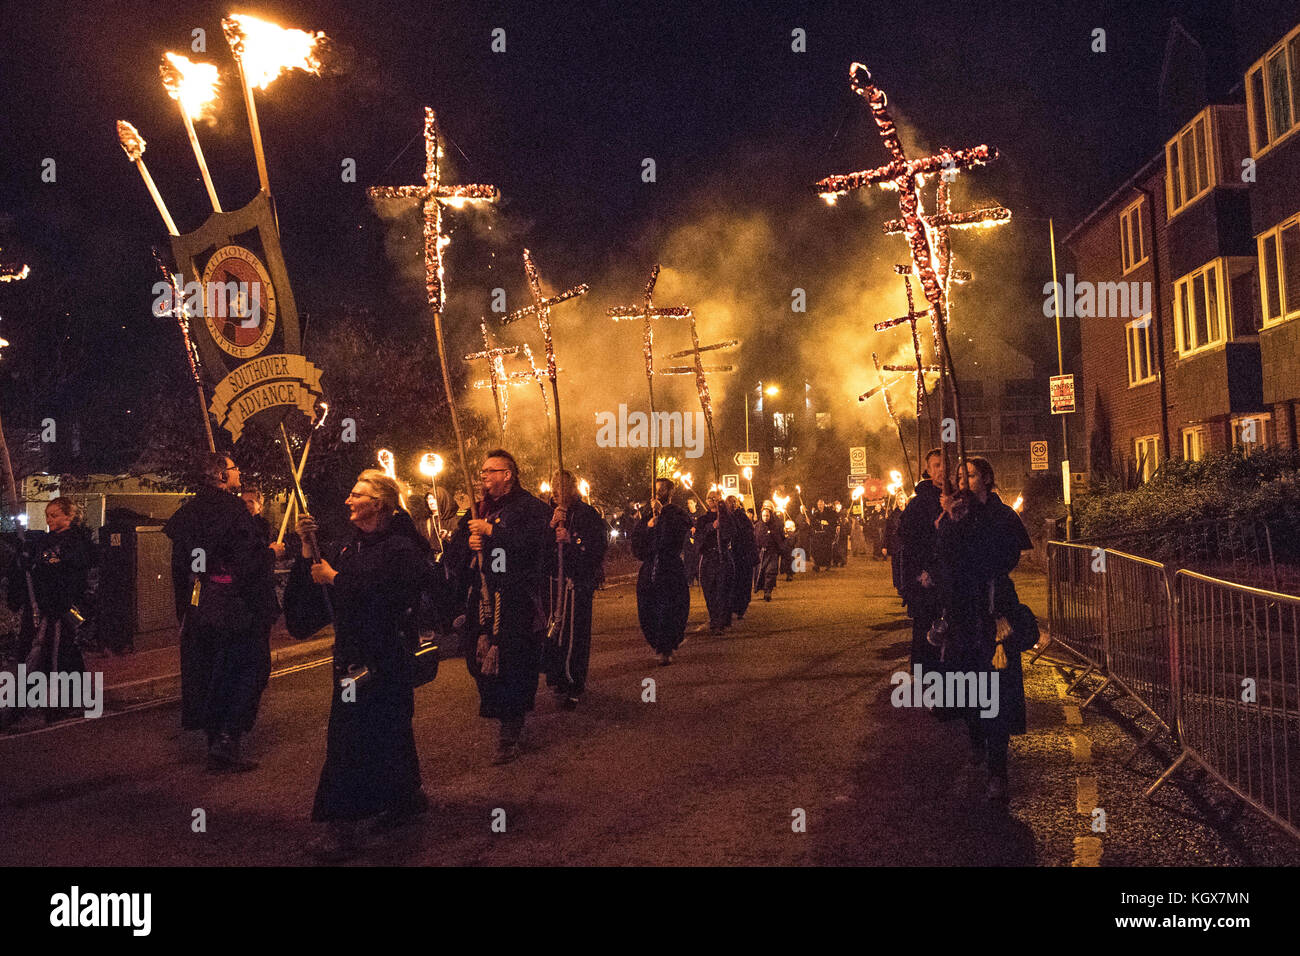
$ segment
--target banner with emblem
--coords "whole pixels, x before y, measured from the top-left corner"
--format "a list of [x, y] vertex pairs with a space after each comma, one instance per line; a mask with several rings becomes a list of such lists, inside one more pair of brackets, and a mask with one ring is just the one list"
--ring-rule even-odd
[[188, 288], [201, 293], [188, 298], [192, 335], [201, 356], [204, 373], [214, 391], [209, 410], [237, 443], [250, 421], [273, 428], [296, 410], [313, 419], [316, 400], [322, 397], [321, 372], [302, 356], [298, 316], [283, 257], [271, 197], [262, 190], [243, 209], [212, 214], [197, 231], [172, 237], [172, 248]]

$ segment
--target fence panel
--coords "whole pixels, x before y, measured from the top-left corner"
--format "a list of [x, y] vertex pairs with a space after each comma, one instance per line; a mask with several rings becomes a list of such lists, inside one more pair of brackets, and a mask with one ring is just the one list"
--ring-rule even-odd
[[1106, 575], [1094, 570], [1093, 549], [1086, 546], [1054, 541], [1048, 543], [1049, 587], [1049, 628], [1053, 641], [1058, 642], [1094, 668], [1102, 668], [1105, 664]]
[[1173, 730], [1177, 723], [1175, 686], [1172, 596], [1165, 567], [1155, 561], [1116, 551], [1106, 551], [1104, 576], [1107, 584], [1106, 652], [1107, 674], [1167, 728]]
[[1300, 838], [1300, 598], [1222, 581], [1184, 569], [1175, 576], [1176, 611], [1181, 647], [1179, 737], [1185, 751], [1220, 781], [1295, 836]]

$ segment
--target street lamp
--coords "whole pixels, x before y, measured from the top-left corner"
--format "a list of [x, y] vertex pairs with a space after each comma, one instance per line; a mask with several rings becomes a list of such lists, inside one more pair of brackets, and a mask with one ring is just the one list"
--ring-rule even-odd
[[423, 455], [419, 462], [418, 468], [419, 472], [431, 481], [431, 491], [426, 497], [426, 502], [430, 510], [430, 533], [428, 537], [432, 540], [437, 540], [441, 549], [440, 511], [438, 506], [436, 481], [437, 475], [441, 473], [444, 467], [444, 461], [441, 456], [430, 452]]

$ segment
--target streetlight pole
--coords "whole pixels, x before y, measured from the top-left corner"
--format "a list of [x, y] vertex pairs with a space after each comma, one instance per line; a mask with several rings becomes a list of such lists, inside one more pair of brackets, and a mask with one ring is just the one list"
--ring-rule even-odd
[[[1074, 517], [1071, 496], [1071, 484], [1068, 415], [1061, 414], [1063, 448], [1062, 459], [1062, 480], [1064, 501], [1067, 508], [1066, 529], [1066, 541], [1073, 539]], [[1053, 295], [1058, 357], [1058, 375], [1064, 376], [1062, 338], [1060, 316], [1060, 287], [1057, 274], [1057, 263], [1054, 233], [1054, 221], [1049, 217], [1049, 234], [1051, 250], [1053, 281]]]

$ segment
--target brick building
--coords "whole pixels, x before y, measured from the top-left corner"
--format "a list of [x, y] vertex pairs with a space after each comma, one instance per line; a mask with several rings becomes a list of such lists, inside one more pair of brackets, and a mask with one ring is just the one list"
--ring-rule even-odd
[[1062, 310], [1079, 318], [1083, 391], [1079, 397], [1089, 446], [1089, 467], [1094, 475], [1134, 468], [1149, 476], [1158, 462], [1172, 456], [1194, 460], [1234, 446], [1296, 445], [1296, 407], [1300, 394], [1300, 322], [1300, 258], [1300, 121], [1291, 105], [1300, 106], [1300, 24], [1239, 2], [1234, 8], [1235, 47], [1217, 36], [1203, 47], [1177, 20], [1171, 26], [1158, 93], [1163, 148], [1065, 237], [1076, 267], [1063, 281]]

